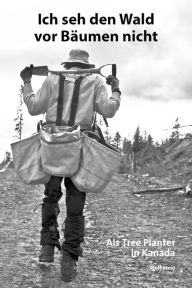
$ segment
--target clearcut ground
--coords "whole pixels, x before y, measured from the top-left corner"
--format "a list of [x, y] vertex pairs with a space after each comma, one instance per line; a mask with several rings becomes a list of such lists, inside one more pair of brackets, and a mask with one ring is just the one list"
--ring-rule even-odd
[[[139, 197], [132, 195], [133, 188], [124, 176], [116, 174], [103, 194], [87, 194], [87, 201], [85, 210], [86, 222], [86, 229], [84, 246], [84, 258], [80, 259], [78, 267], [79, 273], [77, 278], [71, 283], [65, 283], [60, 280], [59, 251], [56, 252], [54, 264], [44, 265], [38, 263], [40, 223], [41, 219], [40, 207], [34, 212], [35, 206], [40, 203], [43, 196], [43, 186], [31, 186], [25, 185], [17, 178], [13, 169], [0, 173], [0, 204], [1, 208], [0, 221], [0, 288], [58, 288], [62, 287], [83, 288], [103, 288], [112, 287], [135, 288], [139, 287], [156, 288], [179, 288], [192, 287], [192, 229], [191, 225], [192, 213], [192, 198], [188, 197], [181, 193], [146, 194]], [[60, 231], [65, 215], [65, 194], [60, 204], [61, 212], [59, 217]], [[145, 239], [150, 239], [155, 246], [144, 246]], [[161, 241], [168, 244], [160, 248], [155, 241]], [[133, 257], [132, 252], [137, 250], [140, 255]], [[163, 256], [153, 255], [153, 253], [167, 254]], [[165, 241], [170, 241], [175, 244], [171, 246]], [[147, 252], [141, 252], [147, 248]]]

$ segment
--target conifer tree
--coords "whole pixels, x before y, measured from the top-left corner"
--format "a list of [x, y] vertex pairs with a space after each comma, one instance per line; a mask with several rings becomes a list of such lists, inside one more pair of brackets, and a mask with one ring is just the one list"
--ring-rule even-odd
[[14, 128], [15, 133], [14, 137], [15, 137], [20, 140], [21, 140], [22, 136], [23, 124], [23, 86], [21, 86], [19, 94], [19, 101], [17, 109], [17, 115], [15, 119], [14, 118], [15, 126], [15, 130]]
[[112, 138], [107, 128], [104, 132], [104, 137], [106, 141], [106, 142], [111, 143]]
[[143, 141], [140, 131], [140, 127], [138, 126], [135, 132], [133, 140], [132, 149], [135, 153], [136, 153], [141, 150], [143, 142]]
[[121, 136], [119, 132], [117, 131], [113, 140], [114, 143], [117, 148], [119, 148], [119, 146], [121, 142]]
[[122, 150], [124, 154], [128, 154], [131, 150], [131, 141], [126, 138], [125, 138], [123, 142], [123, 146]]
[[151, 135], [149, 134], [147, 139], [147, 143], [151, 145], [153, 145], [153, 139]]

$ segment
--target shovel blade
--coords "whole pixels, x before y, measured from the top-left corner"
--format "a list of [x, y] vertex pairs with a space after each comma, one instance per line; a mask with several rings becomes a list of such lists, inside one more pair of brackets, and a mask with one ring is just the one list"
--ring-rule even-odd
[[49, 73], [48, 66], [36, 66], [34, 67], [33, 65], [32, 71], [32, 75], [43, 76], [48, 76], [48, 71]]

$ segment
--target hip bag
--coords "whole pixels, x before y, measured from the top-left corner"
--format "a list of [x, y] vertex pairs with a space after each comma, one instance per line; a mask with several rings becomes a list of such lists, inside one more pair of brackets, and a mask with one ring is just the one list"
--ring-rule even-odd
[[41, 155], [43, 170], [47, 173], [51, 175], [65, 177], [70, 177], [76, 173], [78, 169], [80, 160], [81, 153], [82, 139], [81, 133], [79, 125], [74, 125], [75, 118], [78, 104], [79, 92], [81, 82], [84, 77], [79, 77], [75, 82], [74, 90], [72, 100], [70, 117], [67, 125], [63, 125], [62, 117], [63, 107], [63, 98], [65, 78], [64, 76], [59, 76], [59, 91], [57, 107], [57, 114], [56, 125], [51, 125], [47, 124], [41, 127], [40, 131], [41, 145]]
[[38, 133], [36, 133], [30, 137], [21, 140], [13, 143], [11, 145], [12, 152], [14, 164], [14, 167], [18, 177], [25, 183], [28, 184], [47, 184], [50, 179], [50, 175], [46, 173], [43, 169], [41, 160], [40, 151], [41, 144], [40, 142], [40, 138]]
[[111, 145], [107, 143], [97, 134], [91, 131], [83, 131], [82, 155], [79, 168], [76, 174], [72, 176], [72, 180], [74, 184], [80, 191], [84, 192], [88, 192], [99, 193], [103, 191], [109, 183], [115, 171], [118, 167], [120, 163], [124, 156], [120, 151]]

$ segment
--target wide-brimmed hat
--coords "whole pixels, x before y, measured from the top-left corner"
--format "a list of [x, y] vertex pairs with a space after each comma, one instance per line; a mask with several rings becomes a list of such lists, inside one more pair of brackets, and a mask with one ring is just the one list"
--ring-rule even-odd
[[79, 49], [73, 49], [75, 50], [71, 50], [69, 54], [69, 58], [68, 60], [61, 63], [61, 65], [69, 63], [73, 63], [73, 64], [77, 63], [81, 63], [81, 64], [85, 65], [86, 68], [94, 68], [95, 66], [94, 64], [90, 64], [89, 61], [89, 55], [87, 51]]

